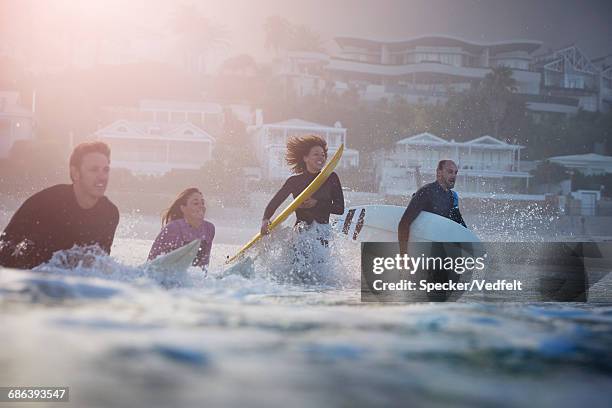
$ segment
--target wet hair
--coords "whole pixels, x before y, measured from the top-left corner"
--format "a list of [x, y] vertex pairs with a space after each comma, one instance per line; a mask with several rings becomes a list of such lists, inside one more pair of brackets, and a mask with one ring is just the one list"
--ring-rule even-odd
[[179, 194], [169, 208], [165, 210], [162, 214], [162, 228], [170, 222], [175, 220], [184, 218], [183, 214], [180, 207], [186, 205], [189, 198], [192, 194], [197, 193], [202, 194], [198, 188], [192, 187], [186, 189]]
[[[84, 156], [90, 153], [100, 153], [106, 156], [110, 162], [110, 148], [106, 143], [98, 141], [90, 141], [78, 144], [73, 150], [70, 157], [69, 162], [69, 166], [79, 169], [82, 163]], [[71, 180], [74, 181], [71, 174], [70, 173]]]
[[324, 151], [326, 158], [327, 156], [327, 144], [325, 140], [319, 136], [312, 134], [313, 135], [297, 136], [292, 137], [287, 141], [286, 163], [289, 165], [292, 172], [298, 174], [306, 171], [306, 165], [303, 159], [303, 157], [308, 155], [313, 147], [320, 146]]
[[442, 171], [446, 165], [446, 164], [450, 163], [454, 163], [454, 161], [449, 159], [443, 159], [445, 160], [440, 160], [437, 166], [437, 171]]

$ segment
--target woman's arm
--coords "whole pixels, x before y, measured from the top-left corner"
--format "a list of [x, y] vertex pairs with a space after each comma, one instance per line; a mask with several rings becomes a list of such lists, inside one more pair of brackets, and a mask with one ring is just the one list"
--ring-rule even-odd
[[163, 254], [170, 252], [175, 249], [179, 248], [182, 244], [179, 231], [171, 222], [165, 226], [160, 232], [154, 242], [149, 253], [148, 260], [152, 260]]
[[264, 235], [268, 233], [268, 227], [269, 221], [274, 214], [274, 213], [278, 208], [286, 199], [291, 193], [291, 190], [290, 177], [283, 185], [279, 191], [275, 194], [266, 207], [264, 213], [262, 221], [261, 231], [260, 232]]
[[327, 181], [330, 185], [330, 192], [331, 200], [317, 200], [315, 207], [319, 210], [327, 212], [331, 214], [335, 214], [342, 215], [344, 212], [344, 208], [345, 206], [343, 193], [341, 185], [339, 178], [335, 172], [329, 176]]
[[215, 226], [211, 223], [207, 223], [207, 230], [206, 239], [202, 240], [203, 260], [203, 266], [207, 266], [209, 264], [212, 247], [212, 243], [215, 235]]
[[343, 193], [341, 183], [336, 173], [332, 173], [330, 176], [332, 184], [331, 194], [332, 196], [332, 201], [330, 211], [330, 213], [341, 215], [344, 213], [345, 205]]

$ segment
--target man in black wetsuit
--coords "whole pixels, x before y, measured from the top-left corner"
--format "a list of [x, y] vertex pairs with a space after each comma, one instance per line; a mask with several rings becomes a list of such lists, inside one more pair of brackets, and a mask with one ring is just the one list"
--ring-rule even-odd
[[[438, 164], [436, 171], [436, 181], [425, 185], [414, 194], [398, 226], [398, 237], [401, 255], [408, 253], [408, 246], [410, 227], [421, 211], [427, 211], [450, 219], [466, 227], [458, 207], [458, 195], [452, 189], [455, 184], [458, 168], [452, 160], [441, 160]], [[462, 278], [472, 277], [470, 273], [458, 274], [451, 270], [435, 268], [430, 270], [426, 268], [417, 271], [413, 277], [415, 281], [425, 280], [432, 283], [443, 283], [451, 280], [455, 282]], [[437, 243], [433, 243], [428, 249], [420, 248], [430, 256], [441, 258], [460, 256], [455, 251]], [[425, 293], [426, 297], [419, 300], [428, 301], [447, 301], [454, 291], [459, 296], [463, 291], [432, 290]]]
[[406, 253], [407, 245], [411, 225], [421, 211], [427, 211], [450, 219], [466, 227], [458, 207], [458, 195], [450, 189], [454, 187], [458, 170], [456, 164], [451, 160], [441, 160], [438, 164], [436, 174], [436, 181], [425, 185], [414, 194], [409, 204], [400, 221], [398, 228], [398, 239], [400, 243], [400, 253]]
[[102, 142], [86, 142], [75, 147], [70, 158], [70, 176], [73, 183], [56, 185], [41, 191], [28, 198], [16, 212], [0, 237], [0, 266], [29, 269], [48, 261], [56, 251], [70, 249], [75, 245], [82, 246], [97, 244], [103, 251], [109, 254], [119, 219], [118, 208], [104, 196], [109, 178], [110, 148]]

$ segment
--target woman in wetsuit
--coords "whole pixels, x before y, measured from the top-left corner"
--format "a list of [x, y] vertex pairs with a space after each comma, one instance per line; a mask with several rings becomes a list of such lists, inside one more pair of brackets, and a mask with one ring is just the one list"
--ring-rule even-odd
[[169, 208], [162, 214], [162, 229], [153, 244], [148, 257], [149, 261], [161, 255], [181, 247], [196, 239], [200, 239], [201, 243], [193, 265], [205, 268], [209, 263], [212, 244], [215, 234], [215, 226], [210, 222], [205, 220], [206, 204], [202, 194], [198, 189], [192, 187], [181, 192]]
[[[286, 161], [295, 175], [289, 177], [281, 188], [274, 196], [266, 207], [262, 221], [261, 230], [262, 235], [268, 234], [270, 221], [274, 213], [290, 194], [295, 198], [310, 184], [323, 168], [327, 159], [327, 142], [317, 135], [306, 135], [308, 136], [292, 137], [287, 143]], [[303, 223], [310, 227], [313, 223], [322, 224], [329, 224], [329, 214], [344, 214], [344, 199], [339, 177], [334, 171], [321, 187], [296, 210], [297, 223]]]

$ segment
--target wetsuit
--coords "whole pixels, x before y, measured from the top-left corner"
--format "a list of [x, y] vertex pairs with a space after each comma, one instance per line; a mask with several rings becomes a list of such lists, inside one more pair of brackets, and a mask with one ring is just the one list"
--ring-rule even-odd
[[[297, 219], [296, 224], [300, 222], [304, 222], [310, 225], [314, 220], [319, 224], [328, 224], [330, 213], [342, 215], [344, 211], [344, 198], [339, 178], [334, 171], [329, 177], [311, 197], [317, 201], [316, 205], [311, 208], [299, 208], [295, 211]], [[267, 206], [264, 213], [264, 219], [271, 219], [274, 213], [290, 194], [295, 198], [312, 182], [317, 175], [305, 171], [305, 172], [289, 178], [271, 200]]]
[[75, 245], [82, 246], [97, 244], [104, 251], [109, 254], [119, 219], [119, 213], [117, 207], [105, 197], [100, 198], [93, 208], [84, 209], [78, 205], [72, 185], [61, 184], [45, 189], [28, 198], [15, 213], [0, 237], [0, 265], [7, 267], [30, 269], [49, 260], [55, 251], [69, 249]]
[[414, 221], [421, 211], [427, 211], [450, 219], [466, 227], [458, 207], [458, 198], [457, 193], [449, 189], [445, 191], [438, 182], [432, 182], [419, 189], [413, 196], [399, 223], [398, 230], [398, 240], [401, 242], [408, 242], [410, 225]]
[[[398, 239], [400, 243], [400, 253], [407, 254], [410, 226], [421, 211], [427, 211], [450, 219], [466, 227], [458, 207], [458, 194], [451, 190], [445, 190], [437, 181], [425, 185], [414, 194], [400, 221], [398, 228]], [[457, 282], [462, 278], [471, 279], [471, 272], [467, 272], [462, 275], [446, 269], [435, 268], [431, 269], [419, 269], [413, 276], [413, 280], [418, 281], [424, 279], [432, 283], [442, 283], [450, 281]], [[459, 256], [455, 250], [447, 248], [441, 243], [433, 243], [426, 251], [428, 256], [440, 258], [455, 257]], [[426, 292], [426, 301], [446, 301], [455, 291], [459, 296], [463, 291], [434, 290]]]
[[161, 255], [186, 245], [196, 239], [202, 240], [196, 257], [191, 265], [202, 267], [207, 266], [209, 262], [212, 244], [215, 234], [215, 227], [211, 222], [204, 220], [199, 227], [193, 227], [188, 224], [186, 220], [181, 218], [170, 222], [161, 230], [153, 244], [147, 259], [151, 260]]

